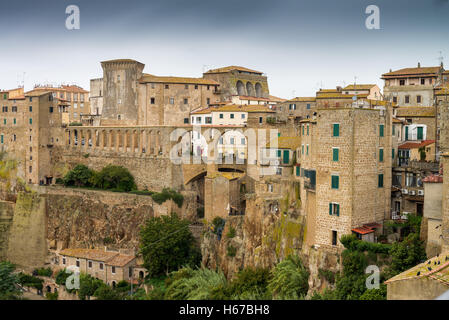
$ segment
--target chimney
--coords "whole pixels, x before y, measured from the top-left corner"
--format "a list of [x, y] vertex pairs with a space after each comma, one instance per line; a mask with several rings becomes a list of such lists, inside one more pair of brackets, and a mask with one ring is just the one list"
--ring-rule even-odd
[[421, 66], [420, 62], [418, 62], [418, 68], [422, 67]]

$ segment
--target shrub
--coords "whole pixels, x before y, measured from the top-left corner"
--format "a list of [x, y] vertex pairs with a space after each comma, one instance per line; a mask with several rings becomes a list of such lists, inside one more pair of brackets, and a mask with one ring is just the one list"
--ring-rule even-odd
[[46, 299], [49, 300], [58, 300], [58, 292], [50, 293], [52, 292], [47, 292], [46, 295]]
[[236, 232], [235, 228], [231, 226], [227, 234], [226, 235], [227, 238], [231, 239], [235, 237], [236, 233]]
[[326, 269], [319, 268], [318, 272], [319, 276], [323, 278], [328, 282], [331, 284], [334, 284], [335, 282], [335, 273], [329, 270], [324, 270]]
[[93, 171], [86, 166], [81, 164], [77, 165], [75, 168], [68, 172], [63, 179], [64, 185], [66, 186], [87, 187], [91, 185], [90, 181], [93, 175], [94, 175], [94, 171]]
[[96, 187], [101, 189], [108, 190], [115, 189], [121, 192], [128, 192], [136, 189], [136, 185], [134, 179], [129, 170], [121, 166], [107, 165], [109, 166], [104, 167], [100, 172], [96, 172], [91, 178], [92, 185]]
[[288, 256], [288, 257], [276, 265], [271, 272], [273, 278], [269, 281], [268, 288], [272, 293], [274, 299], [281, 299], [285, 300], [296, 299], [304, 299], [309, 287], [308, 281], [309, 273], [302, 263], [298, 256]]
[[43, 280], [34, 276], [22, 273], [19, 273], [18, 277], [19, 281], [19, 282], [22, 286], [31, 287], [35, 288], [39, 290], [42, 290], [43, 286]]
[[230, 245], [228, 245], [227, 250], [227, 256], [231, 257], [235, 257], [237, 250], [234, 246]]
[[184, 198], [181, 194], [172, 189], [168, 188], [164, 188], [161, 193], [154, 193], [151, 195], [153, 199], [156, 203], [161, 204], [170, 199], [171, 199], [176, 203], [179, 208], [181, 208], [183, 204]]
[[369, 251], [375, 253], [383, 253], [388, 254], [391, 248], [391, 245], [378, 243], [373, 243], [360, 240], [354, 235], [343, 235], [340, 240], [340, 241], [344, 246], [347, 249], [353, 251]]
[[53, 273], [51, 268], [49, 267], [47, 268], [43, 268], [37, 269], [33, 271], [33, 274], [39, 275], [40, 276], [51, 277]]
[[67, 278], [71, 275], [72, 272], [67, 272], [67, 269], [63, 269], [58, 272], [55, 277], [55, 282], [59, 285], [63, 285], [65, 286]]
[[154, 194], [154, 192], [146, 190], [133, 190], [129, 192], [132, 194], [141, 195], [145, 195], [150, 196]]

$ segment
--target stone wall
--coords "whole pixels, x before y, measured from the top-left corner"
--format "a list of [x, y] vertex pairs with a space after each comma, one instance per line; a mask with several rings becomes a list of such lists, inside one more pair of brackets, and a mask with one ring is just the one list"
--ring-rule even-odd
[[11, 202], [0, 201], [0, 261], [6, 260], [8, 244], [8, 240], [10, 228], [12, 224], [12, 222], [14, 211], [15, 203]]

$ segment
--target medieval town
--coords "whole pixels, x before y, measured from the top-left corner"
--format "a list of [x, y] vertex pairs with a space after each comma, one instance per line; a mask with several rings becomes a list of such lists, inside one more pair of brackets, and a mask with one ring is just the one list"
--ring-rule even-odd
[[[147, 62], [132, 53], [99, 54], [86, 60], [86, 66], [60, 68], [61, 79], [49, 79], [52, 73], [38, 73], [41, 81], [18, 81], [16, 87], [0, 88], [0, 300], [381, 300], [449, 300], [449, 74], [442, 55], [429, 64], [432, 47], [426, 55], [410, 51], [408, 60], [381, 61], [382, 69], [376, 68], [376, 77], [363, 75], [370, 61], [362, 57], [364, 67], [354, 65], [353, 80], [327, 74], [326, 85], [306, 82], [310, 74], [300, 74], [295, 88], [306, 87], [313, 94], [283, 96], [272, 83], [289, 82], [285, 69], [273, 77], [261, 59], [245, 65], [238, 59], [223, 65], [212, 54], [207, 61], [218, 65], [199, 67], [194, 73], [171, 74], [173, 69], [152, 57]], [[215, 311], [187, 306], [179, 315], [211, 315]], [[259, 310], [267, 316], [269, 304]], [[188, 55], [188, 48], [175, 54]], [[273, 59], [272, 64], [282, 63], [281, 59]], [[10, 69], [22, 70], [15, 63]]]

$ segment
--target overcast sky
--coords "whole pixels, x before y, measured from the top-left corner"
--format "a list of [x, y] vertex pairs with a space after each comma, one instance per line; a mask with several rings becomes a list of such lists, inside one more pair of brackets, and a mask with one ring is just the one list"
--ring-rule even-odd
[[[16, 88], [25, 78], [25, 89], [30, 90], [36, 84], [75, 83], [89, 89], [89, 79], [103, 76], [99, 61], [120, 58], [132, 58], [146, 64], [144, 72], [160, 75], [201, 77], [203, 70], [230, 65], [240, 65], [267, 73], [271, 94], [285, 98], [313, 95], [321, 87], [328, 88], [353, 83], [355, 75], [358, 83], [376, 83], [382, 88], [381, 74], [393, 69], [416, 66], [419, 60], [422, 66], [434, 66], [439, 64], [440, 51], [449, 67], [449, 0], [339, 0], [276, 0], [208, 0], [137, 0], [81, 1], [49, 0], [29, 1], [21, 0], [7, 1], [1, 0], [0, 17], [1, 58], [0, 63], [0, 89]], [[72, 3], [80, 7], [81, 30], [66, 30], [66, 7]], [[376, 4], [380, 9], [380, 30], [368, 30], [365, 26], [366, 6]]]

